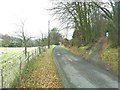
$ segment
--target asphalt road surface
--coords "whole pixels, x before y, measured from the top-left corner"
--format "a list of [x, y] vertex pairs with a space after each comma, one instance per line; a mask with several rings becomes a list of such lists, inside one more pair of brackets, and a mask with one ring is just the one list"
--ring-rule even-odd
[[56, 46], [53, 51], [53, 55], [55, 64], [56, 64], [58, 71], [60, 75], [61, 80], [64, 87], [65, 88], [118, 88], [118, 78], [113, 75], [105, 70], [104, 70], [101, 68], [94, 65], [93, 64], [86, 61], [79, 57], [74, 55], [74, 54], [71, 53], [59, 46]]

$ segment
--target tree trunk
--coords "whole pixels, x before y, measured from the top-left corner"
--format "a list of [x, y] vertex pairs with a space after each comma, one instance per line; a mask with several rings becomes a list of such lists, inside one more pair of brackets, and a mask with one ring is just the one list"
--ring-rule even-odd
[[25, 57], [27, 57], [27, 49], [26, 42], [24, 48], [25, 46]]

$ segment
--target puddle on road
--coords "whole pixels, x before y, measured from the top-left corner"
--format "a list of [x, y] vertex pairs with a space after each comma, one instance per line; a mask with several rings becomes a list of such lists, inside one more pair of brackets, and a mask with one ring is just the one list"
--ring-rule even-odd
[[57, 56], [58, 56], [62, 55], [58, 53]]
[[76, 58], [77, 57], [71, 56], [69, 54], [69, 57], [75, 61], [80, 61], [80, 59]]

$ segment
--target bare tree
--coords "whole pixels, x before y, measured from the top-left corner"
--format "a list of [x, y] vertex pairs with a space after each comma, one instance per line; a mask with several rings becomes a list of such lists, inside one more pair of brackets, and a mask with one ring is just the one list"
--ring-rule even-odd
[[44, 33], [40, 32], [42, 37], [36, 40], [38, 44], [39, 52], [40, 54], [41, 52], [41, 46], [43, 50], [43, 34]]
[[22, 43], [25, 49], [25, 52], [24, 53], [26, 58], [27, 54], [27, 42], [32, 38], [34, 37], [30, 37], [25, 34], [25, 21], [24, 23], [22, 20], [21, 25], [17, 25], [16, 23], [17, 28], [18, 26], [20, 31], [18, 32], [16, 32], [18, 37], [22, 40]]
[[[75, 41], [78, 40], [77, 42], [80, 44], [87, 45], [85, 44], [90, 44], [94, 42], [104, 35], [105, 31], [109, 30], [110, 34], [111, 32], [110, 38], [115, 46], [117, 46], [117, 42], [114, 41], [118, 41], [118, 33], [117, 35], [118, 29], [117, 30], [118, 20], [118, 7], [119, 3], [117, 2], [112, 2], [115, 0], [111, 0], [107, 2], [68, 2], [65, 0], [56, 0], [58, 1], [52, 0], [53, 6], [50, 10], [52, 13], [52, 15], [67, 27], [67, 22], [70, 28], [70, 25], [72, 29], [72, 26], [74, 30], [78, 30], [76, 31], [74, 31], [74, 39]], [[109, 10], [110, 7], [113, 10]], [[65, 33], [66, 31], [68, 29], [65, 29]], [[67, 32], [66, 35], [67, 37]]]
[[50, 47], [50, 21], [48, 21], [48, 50]]
[[40, 38], [36, 40], [38, 45], [39, 51], [40, 54], [41, 52], [41, 39]]

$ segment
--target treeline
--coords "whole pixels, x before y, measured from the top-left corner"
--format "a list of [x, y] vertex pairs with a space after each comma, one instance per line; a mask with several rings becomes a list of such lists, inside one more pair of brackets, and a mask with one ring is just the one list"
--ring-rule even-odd
[[[6, 34], [7, 35], [4, 35], [1, 37], [2, 41], [2, 47], [22, 47], [23, 45], [23, 43], [21, 39], [16, 37], [10, 36]], [[29, 40], [27, 44], [28, 47], [35, 46], [37, 46], [37, 42], [34, 40]]]
[[[18, 37], [16, 37], [10, 36], [6, 34], [7, 35], [0, 35], [1, 37], [0, 38], [1, 38], [0, 42], [2, 47], [24, 47], [24, 43], [22, 39]], [[37, 38], [39, 39], [35, 39], [33, 38], [29, 39], [27, 43], [26, 42], [26, 47], [30, 47], [43, 46], [47, 46], [48, 44], [48, 37], [44, 37], [44, 34], [41, 39]], [[62, 35], [59, 33], [58, 28], [55, 28], [51, 29], [51, 30], [49, 34], [50, 36], [50, 44], [53, 45], [53, 44], [58, 45], [60, 41], [61, 43], [62, 39]]]
[[106, 38], [106, 32], [110, 33], [109, 34], [108, 38], [111, 43], [112, 43], [111, 46], [114, 47], [118, 47], [118, 20], [119, 22], [118, 18], [120, 13], [120, 2], [115, 2], [111, 0], [110, 0], [107, 2], [67, 2], [63, 0], [59, 1], [53, 1], [53, 8], [49, 9], [51, 10], [53, 15], [55, 15], [57, 19], [61, 21], [62, 23], [67, 24], [70, 28], [74, 28], [74, 32], [72, 37], [71, 44], [72, 45], [79, 47], [82, 45], [86, 45], [95, 43], [100, 37], [102, 37]]

